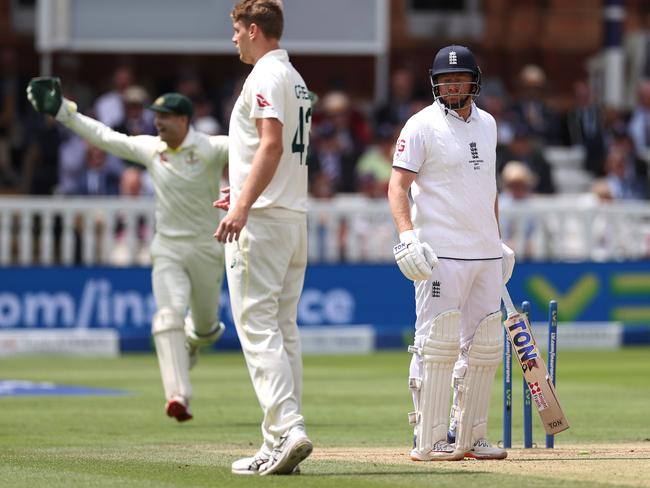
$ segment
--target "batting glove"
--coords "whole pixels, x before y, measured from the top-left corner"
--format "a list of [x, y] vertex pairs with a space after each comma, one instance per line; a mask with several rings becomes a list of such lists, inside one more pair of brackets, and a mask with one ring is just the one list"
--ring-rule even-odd
[[501, 243], [502, 249], [502, 263], [503, 285], [507, 284], [512, 275], [515, 263], [515, 254], [513, 250], [503, 242]]
[[436, 265], [438, 261], [437, 257], [428, 243], [421, 243], [413, 230], [408, 230], [400, 234], [400, 243], [393, 247], [395, 259], [401, 272], [409, 279], [415, 281], [428, 279], [432, 273], [432, 268]]
[[60, 79], [56, 77], [40, 77], [36, 78], [32, 78], [27, 88], [27, 97], [30, 102], [36, 111], [54, 116], [56, 116], [62, 104], [61, 83]]

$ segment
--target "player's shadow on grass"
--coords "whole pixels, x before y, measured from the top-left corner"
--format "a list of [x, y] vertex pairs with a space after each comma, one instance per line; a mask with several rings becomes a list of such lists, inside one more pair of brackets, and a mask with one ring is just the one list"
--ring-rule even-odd
[[[455, 475], [464, 475], [471, 474], [466, 471], [450, 471], [446, 470], [442, 471], [427, 470], [420, 468], [415, 468], [412, 470], [397, 470], [375, 471], [361, 471], [339, 472], [333, 473], [313, 472], [310, 470], [304, 470], [300, 476], [338, 477], [349, 476], [361, 477], [366, 476], [397, 476], [406, 475], [410, 476], [417, 475], [427, 476], [438, 475], [444, 476]], [[490, 473], [481, 473], [485, 475]]]
[[512, 461], [521, 462], [543, 462], [566, 461], [615, 461], [623, 461], [627, 462], [632, 461], [646, 461], [650, 460], [650, 457], [646, 456], [639, 456], [621, 457], [617, 455], [619, 457], [597, 457], [579, 456], [557, 457], [543, 457], [531, 459], [519, 459], [513, 458]]
[[224, 421], [220, 422], [216, 421], [214, 422], [203, 423], [201, 427], [205, 427], [206, 425], [218, 427], [237, 428], [259, 428], [260, 424], [259, 422], [238, 422]]

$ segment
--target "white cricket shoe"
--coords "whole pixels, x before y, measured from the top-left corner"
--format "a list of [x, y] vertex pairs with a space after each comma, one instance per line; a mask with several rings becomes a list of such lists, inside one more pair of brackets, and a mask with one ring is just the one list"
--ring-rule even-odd
[[193, 416], [190, 411], [188, 401], [184, 397], [180, 396], [175, 396], [167, 401], [165, 409], [167, 416], [175, 418], [178, 422], [182, 422], [190, 420], [194, 417]]
[[231, 468], [231, 473], [239, 475], [255, 475], [259, 474], [259, 468], [263, 465], [268, 462], [270, 456], [260, 450], [254, 456], [242, 458], [232, 463]]
[[303, 428], [300, 426], [291, 429], [288, 433], [281, 437], [274, 449], [267, 463], [266, 463], [259, 468], [259, 474], [262, 475], [276, 474], [283, 475], [291, 474], [298, 465], [310, 455], [313, 449], [313, 445], [307, 436]]
[[[232, 463], [231, 468], [231, 473], [239, 475], [255, 475], [259, 474], [259, 468], [264, 464], [268, 462], [270, 456], [260, 450], [254, 456], [250, 457], [242, 458]], [[290, 474], [294, 475], [298, 475], [301, 473], [300, 466], [296, 466]]]
[[463, 459], [463, 453], [458, 453], [452, 444], [450, 444], [445, 440], [440, 440], [436, 442], [431, 450], [424, 452], [417, 449], [413, 449], [410, 454], [410, 459], [414, 461], [455, 461]]
[[464, 457], [479, 460], [492, 460], [505, 459], [507, 456], [507, 450], [494, 446], [485, 438], [482, 438], [477, 440], [469, 451], [465, 452]]
[[[199, 358], [200, 349], [201, 345], [196, 344], [187, 340], [185, 344], [188, 351], [189, 357], [189, 370], [193, 369], [197, 363]], [[214, 331], [209, 334], [209, 338], [210, 344], [213, 344], [219, 340], [223, 334], [225, 330], [225, 325], [223, 322], [219, 322], [217, 327]], [[186, 326], [186, 334], [188, 333]]]

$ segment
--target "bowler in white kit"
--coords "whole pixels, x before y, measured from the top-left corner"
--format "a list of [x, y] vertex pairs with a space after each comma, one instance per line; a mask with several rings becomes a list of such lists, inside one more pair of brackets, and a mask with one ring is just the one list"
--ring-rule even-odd
[[506, 451], [491, 445], [487, 438], [487, 425], [490, 393], [495, 371], [501, 357], [503, 337], [500, 308], [501, 289], [512, 273], [514, 253], [501, 242], [498, 224], [496, 173], [496, 125], [493, 117], [472, 102], [480, 93], [481, 72], [470, 49], [462, 46], [447, 46], [436, 53], [430, 75], [435, 102], [412, 116], [404, 126], [397, 141], [388, 193], [390, 207], [401, 240], [394, 248], [395, 260], [406, 277], [414, 281], [416, 309], [415, 340], [409, 351], [413, 353], [409, 375], [409, 385], [415, 406], [408, 419], [414, 428], [414, 443], [410, 459], [417, 461], [506, 458]]
[[231, 14], [234, 30], [233, 41], [238, 49], [241, 61], [253, 66], [233, 109], [229, 129], [230, 144], [229, 167], [230, 194], [215, 205], [230, 209], [215, 231], [215, 237], [226, 244], [226, 267], [233, 317], [255, 391], [264, 415], [262, 425], [263, 443], [254, 455], [234, 461], [231, 472], [243, 475], [293, 474], [312, 450], [312, 444], [305, 432], [305, 422], [301, 412], [302, 368], [300, 339], [296, 321], [298, 301], [302, 290], [307, 259], [307, 168], [306, 161], [311, 123], [311, 102], [305, 82], [290, 62], [287, 52], [278, 46], [283, 27], [282, 4], [276, 0], [243, 0], [236, 5]]

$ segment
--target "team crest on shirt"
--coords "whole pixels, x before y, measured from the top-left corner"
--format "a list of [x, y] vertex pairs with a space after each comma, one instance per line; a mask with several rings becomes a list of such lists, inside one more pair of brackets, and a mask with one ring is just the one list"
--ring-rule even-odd
[[186, 164], [191, 165], [193, 165], [199, 162], [199, 159], [196, 155], [194, 151], [195, 150], [191, 150], [189, 154], [185, 160]]
[[259, 94], [255, 95], [259, 108], [264, 108], [271, 107], [271, 104], [265, 99], [263, 95]]
[[441, 283], [437, 280], [432, 282], [431, 293], [432, 298], [440, 298], [441, 288]]
[[473, 170], [480, 170], [481, 166], [480, 166], [484, 161], [480, 159], [476, 142], [470, 142], [469, 145], [470, 150], [471, 158], [468, 163], [473, 165]]

